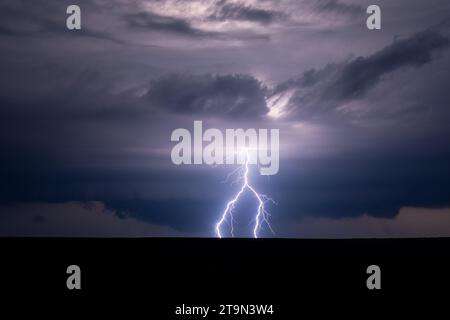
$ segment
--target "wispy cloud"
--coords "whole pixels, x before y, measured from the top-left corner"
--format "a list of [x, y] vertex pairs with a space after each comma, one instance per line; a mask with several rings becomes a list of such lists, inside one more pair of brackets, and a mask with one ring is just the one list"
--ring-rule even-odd
[[299, 119], [317, 118], [328, 116], [334, 112], [339, 113], [339, 108], [344, 104], [356, 99], [361, 99], [372, 89], [383, 80], [384, 76], [406, 67], [419, 68], [431, 62], [434, 54], [442, 51], [448, 48], [450, 43], [448, 38], [436, 31], [426, 30], [413, 35], [408, 38], [395, 41], [381, 50], [366, 57], [356, 57], [340, 63], [331, 63], [320, 69], [311, 69], [304, 72], [300, 77], [292, 79], [278, 85], [271, 94], [273, 101], [278, 101], [285, 96], [289, 95], [283, 106], [279, 106], [285, 114], [296, 115]]

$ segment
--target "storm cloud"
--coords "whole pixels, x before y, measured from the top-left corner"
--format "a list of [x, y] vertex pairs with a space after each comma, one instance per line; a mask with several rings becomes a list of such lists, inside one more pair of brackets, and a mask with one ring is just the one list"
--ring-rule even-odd
[[265, 100], [265, 96], [266, 88], [256, 79], [248, 75], [191, 75], [179, 74], [177, 75], [169, 75], [155, 81], [151, 85], [146, 97], [150, 106], [170, 112], [194, 115], [212, 115], [230, 117], [251, 117], [256, 118], [269, 112]]
[[336, 13], [340, 14], [357, 15], [361, 13], [365, 9], [360, 5], [351, 3], [347, 3], [337, 0], [319, 0], [316, 5], [315, 7], [317, 11], [322, 12]]
[[[84, 1], [80, 3], [83, 19], [81, 32], [65, 30], [66, 1], [5, 1], [0, 4], [0, 36], [2, 52], [0, 82], [0, 204], [3, 222], [12, 221], [11, 230], [3, 225], [0, 233], [9, 235], [70, 233], [63, 217], [83, 217], [75, 232], [86, 236], [83, 224], [89, 225], [90, 212], [82, 205], [94, 201], [109, 215], [92, 219], [93, 233], [110, 236], [120, 232], [122, 223], [130, 233], [164, 235], [211, 235], [211, 228], [227, 201], [236, 191], [236, 184], [222, 183], [234, 166], [175, 166], [170, 159], [172, 131], [177, 128], [191, 128], [194, 120], [202, 120], [205, 128], [280, 128], [280, 171], [268, 181], [251, 170], [251, 180], [260, 191], [273, 197], [279, 205], [269, 208], [277, 236], [303, 236], [306, 229], [299, 227], [304, 220], [324, 232], [314, 221], [325, 221], [322, 225], [329, 228], [343, 219], [371, 224], [381, 220], [398, 221], [403, 226], [409, 214], [403, 207], [422, 207], [421, 219], [427, 219], [427, 209], [450, 207], [449, 82], [448, 23], [440, 23], [450, 16], [450, 6], [447, 0], [438, 0], [433, 8], [421, 1], [398, 2], [380, 1], [385, 6], [382, 32], [368, 31], [364, 23], [366, 1], [268, 1], [157, 0], [153, 1]], [[250, 200], [235, 211], [245, 224], [254, 205]], [[66, 215], [58, 216], [59, 210], [68, 210]], [[414, 234], [398, 226], [403, 234]], [[51, 230], [55, 225], [62, 233]]]
[[388, 75], [405, 67], [419, 68], [431, 62], [436, 55], [449, 47], [449, 39], [435, 30], [426, 30], [413, 35], [407, 38], [395, 41], [381, 50], [369, 56], [352, 58], [344, 62], [328, 64], [323, 69], [311, 69], [306, 71], [298, 78], [289, 80], [276, 86], [272, 94], [272, 98], [275, 102], [285, 95], [289, 97], [287, 103], [279, 108], [285, 108], [286, 114], [295, 113], [301, 119], [318, 117], [334, 112], [339, 112], [339, 107], [346, 103], [356, 99], [362, 99]]
[[127, 14], [124, 18], [130, 27], [139, 28], [150, 31], [155, 31], [170, 32], [182, 35], [197, 37], [202, 36], [207, 36], [220, 35], [217, 33], [211, 32], [207, 32], [196, 28], [192, 26], [188, 21], [180, 18], [176, 18], [168, 16], [164, 16], [149, 12], [138, 12], [140, 13]]
[[[0, 34], [11, 37], [26, 37], [30, 38], [37, 37], [60, 37], [67, 36], [67, 29], [65, 25], [65, 11], [60, 11], [65, 2], [69, 5], [69, 1], [62, 1], [59, 5], [55, 2], [41, 1], [39, 0], [32, 3], [20, 0], [18, 1], [5, 1], [0, 4]], [[78, 38], [89, 37], [120, 43], [127, 43], [107, 31], [102, 30], [98, 30], [89, 26], [84, 26], [84, 28], [72, 36]], [[86, 3], [84, 7], [94, 10], [96, 4], [90, 3]]]
[[236, 4], [228, 3], [225, 1], [221, 1], [218, 5], [215, 13], [211, 17], [212, 19], [221, 20], [228, 20], [247, 21], [260, 23], [264, 25], [269, 24], [277, 20], [282, 18], [286, 18], [286, 14], [276, 11], [266, 10], [244, 5], [245, 4]]

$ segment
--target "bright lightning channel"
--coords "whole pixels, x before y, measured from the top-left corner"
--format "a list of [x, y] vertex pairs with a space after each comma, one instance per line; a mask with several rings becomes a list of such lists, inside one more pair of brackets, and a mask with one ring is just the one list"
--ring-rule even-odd
[[251, 192], [258, 201], [258, 206], [257, 210], [255, 214], [255, 222], [253, 230], [253, 237], [258, 239], [258, 234], [261, 229], [263, 224], [265, 223], [273, 234], [274, 232], [268, 220], [270, 214], [265, 210], [265, 205], [268, 201], [275, 203], [273, 199], [263, 194], [259, 194], [249, 182], [249, 153], [247, 148], [246, 153], [246, 158], [245, 162], [242, 167], [238, 168], [240, 170], [236, 170], [231, 173], [239, 172], [242, 176], [239, 178], [244, 181], [239, 191], [232, 200], [228, 202], [225, 209], [222, 214], [221, 219], [217, 223], [215, 227], [216, 235], [220, 238], [222, 238], [221, 228], [224, 223], [228, 222], [227, 218], [229, 217], [229, 223], [231, 227], [231, 236], [234, 237], [233, 229], [234, 221], [233, 214], [233, 210], [240, 197], [244, 192], [247, 188]]

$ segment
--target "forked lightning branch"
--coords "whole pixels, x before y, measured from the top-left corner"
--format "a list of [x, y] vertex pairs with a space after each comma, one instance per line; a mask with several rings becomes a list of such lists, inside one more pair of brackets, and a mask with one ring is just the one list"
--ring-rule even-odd
[[177, 165], [200, 165], [204, 164], [213, 166], [222, 165], [240, 165], [232, 174], [238, 174], [237, 180], [240, 184], [240, 188], [233, 198], [227, 202], [221, 215], [215, 226], [215, 233], [220, 239], [225, 235], [224, 224], [228, 225], [227, 235], [234, 236], [234, 225], [233, 211], [241, 196], [247, 191], [258, 201], [253, 215], [254, 217], [252, 232], [254, 238], [258, 238], [261, 229], [265, 226], [273, 232], [269, 222], [269, 214], [265, 207], [268, 201], [274, 202], [270, 197], [259, 193], [250, 181], [250, 165], [257, 165], [261, 175], [275, 175], [279, 169], [279, 129], [225, 129], [225, 135], [220, 129], [210, 128], [204, 131], [202, 121], [194, 121], [193, 136], [188, 129], [180, 128], [173, 131], [170, 140], [177, 143], [172, 149], [171, 156], [172, 162]]

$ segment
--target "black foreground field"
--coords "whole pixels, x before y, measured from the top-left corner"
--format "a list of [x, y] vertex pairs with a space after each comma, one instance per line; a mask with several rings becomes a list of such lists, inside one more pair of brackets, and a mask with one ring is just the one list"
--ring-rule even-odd
[[[10, 308], [17, 314], [30, 313], [34, 315], [58, 316], [71, 315], [114, 315], [123, 314], [130, 319], [287, 319], [302, 318], [305, 311], [312, 311], [317, 315], [365, 315], [355, 311], [362, 307], [372, 313], [384, 314], [395, 309], [403, 314], [431, 301], [433, 310], [439, 307], [441, 298], [447, 299], [450, 281], [450, 239], [344, 240], [230, 239], [141, 238], [137, 239], [6, 238], [0, 240], [2, 307]], [[247, 315], [218, 314], [220, 305], [273, 305], [273, 314]], [[70, 290], [66, 288], [67, 267], [74, 264], [81, 268], [81, 290]], [[381, 270], [381, 290], [369, 290], [366, 285], [368, 265], [378, 265]], [[217, 311], [205, 317], [201, 315], [175, 315], [176, 307], [207, 306]], [[400, 303], [401, 299], [409, 299], [407, 304]]]

